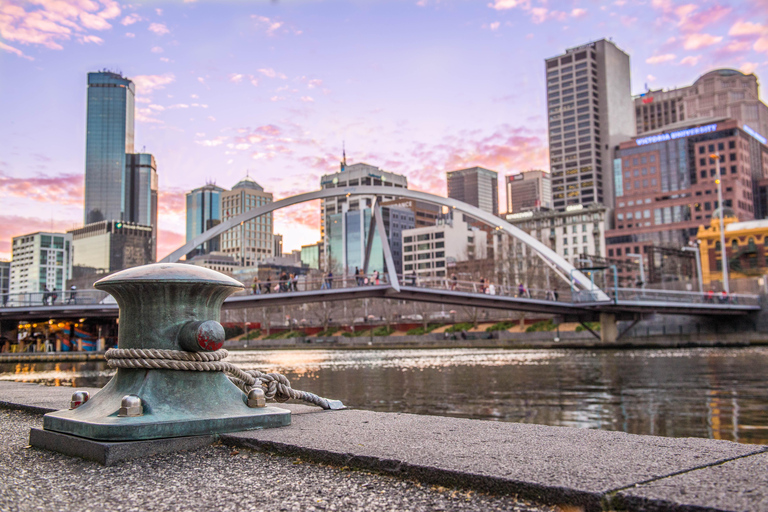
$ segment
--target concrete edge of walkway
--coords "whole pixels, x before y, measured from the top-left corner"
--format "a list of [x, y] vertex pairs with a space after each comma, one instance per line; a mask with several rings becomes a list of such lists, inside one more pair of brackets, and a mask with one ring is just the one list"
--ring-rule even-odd
[[411, 464], [400, 460], [357, 455], [276, 442], [253, 439], [246, 439], [222, 433], [219, 441], [232, 447], [253, 449], [288, 457], [298, 457], [316, 463], [359, 470], [377, 472], [401, 478], [414, 480], [427, 484], [452, 488], [456, 487], [494, 494], [513, 495], [528, 500], [551, 504], [565, 504], [584, 507], [585, 510], [603, 510], [602, 503], [605, 498], [602, 493], [590, 493], [562, 487], [544, 486], [522, 481], [458, 471], [432, 466]]

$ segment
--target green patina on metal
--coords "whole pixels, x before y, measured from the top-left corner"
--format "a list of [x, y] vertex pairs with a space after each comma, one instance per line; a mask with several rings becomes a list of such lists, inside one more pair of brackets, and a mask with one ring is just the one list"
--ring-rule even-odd
[[[247, 407], [247, 397], [221, 372], [213, 372], [119, 368], [111, 381], [88, 401], [75, 409], [45, 414], [44, 429], [103, 441], [138, 440], [211, 434], [290, 425], [290, 412], [276, 407]], [[239, 282], [215, 271], [187, 264], [153, 264], [121, 271], [97, 282], [94, 287], [108, 292], [115, 297], [120, 307], [118, 349], [159, 349], [184, 350], [180, 343], [181, 328], [190, 322], [219, 321], [221, 306], [226, 297], [243, 288]], [[126, 394], [140, 396], [144, 415], [132, 417], [118, 417], [121, 401]]]

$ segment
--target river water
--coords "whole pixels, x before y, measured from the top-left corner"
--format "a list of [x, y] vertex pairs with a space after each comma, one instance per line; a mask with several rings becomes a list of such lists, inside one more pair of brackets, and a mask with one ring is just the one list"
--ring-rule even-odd
[[[291, 381], [293, 387], [343, 401], [348, 406], [379, 411], [401, 412], [621, 431], [672, 437], [702, 437], [768, 445], [768, 347], [736, 348], [640, 350], [514, 350], [492, 349], [393, 350], [315, 350], [230, 352], [229, 361], [248, 369], [283, 372]], [[67, 386], [103, 386], [114, 373], [103, 363], [0, 364], [0, 379]]]

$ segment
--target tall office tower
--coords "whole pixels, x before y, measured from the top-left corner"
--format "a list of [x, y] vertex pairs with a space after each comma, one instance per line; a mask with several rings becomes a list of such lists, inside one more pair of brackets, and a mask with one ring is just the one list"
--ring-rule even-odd
[[[193, 190], [186, 194], [186, 242], [189, 242], [204, 232], [218, 225], [221, 221], [221, 194], [226, 190], [211, 183]], [[206, 254], [220, 250], [220, 237], [217, 236], [202, 245], [194, 249], [186, 256], [188, 260], [196, 255]]]
[[737, 120], [742, 126], [746, 125], [764, 137], [768, 137], [768, 106], [759, 99], [759, 88], [757, 77], [753, 74], [747, 75], [739, 71], [730, 69], [717, 69], [702, 75], [692, 85], [668, 90], [650, 90], [634, 98], [636, 121], [636, 130], [638, 135], [652, 131], [672, 127], [683, 122], [709, 118], [731, 118]]
[[525, 211], [549, 210], [552, 205], [552, 197], [550, 174], [540, 170], [532, 170], [513, 175], [507, 176], [506, 190], [507, 198], [507, 213], [519, 213]]
[[132, 81], [115, 73], [105, 71], [88, 73], [85, 202], [85, 224], [105, 220], [126, 220], [126, 154], [134, 153], [134, 116], [135, 88]]
[[135, 88], [132, 81], [116, 73], [104, 71], [88, 73], [85, 196], [85, 225], [106, 220], [122, 221], [153, 226], [153, 254], [156, 254], [157, 206], [157, 196], [158, 184], [155, 159], [151, 154], [134, 154], [135, 115]]
[[273, 234], [273, 257], [283, 257], [283, 236], [280, 234]]
[[498, 174], [494, 171], [480, 167], [474, 167], [465, 169], [447, 172], [447, 181], [448, 197], [464, 202], [494, 215], [498, 215]]
[[67, 280], [72, 277], [72, 235], [63, 233], [38, 232], [12, 238], [12, 256], [9, 292], [12, 294], [42, 292], [46, 290], [63, 290]]
[[126, 167], [127, 187], [126, 194], [128, 207], [126, 211], [125, 220], [131, 223], [152, 227], [152, 257], [155, 262], [157, 258], [157, 226], [158, 204], [158, 180], [155, 159], [153, 155], [145, 153], [126, 154]]
[[[273, 256], [274, 243], [273, 238], [273, 216], [271, 212], [245, 222], [221, 235], [221, 251], [237, 259], [240, 267], [249, 267], [256, 266], [258, 262]], [[221, 193], [222, 211], [222, 222], [235, 217], [245, 212], [273, 201], [272, 193], [265, 192], [263, 188], [250, 177], [246, 177], [235, 185], [231, 191], [225, 191]]]
[[613, 148], [635, 134], [634, 110], [631, 97], [629, 56], [609, 41], [601, 40], [570, 49], [563, 54], [546, 60], [547, 95], [551, 176], [554, 208], [563, 211], [567, 205], [597, 202], [613, 207], [614, 195], [611, 162]]
[[[345, 159], [341, 165], [341, 170], [335, 173], [321, 176], [321, 189], [336, 188], [343, 188], [361, 186], [390, 186], [396, 188], [407, 188], [407, 178], [399, 174], [384, 171], [372, 165], [361, 163], [346, 165]], [[326, 251], [330, 245], [326, 232], [326, 228], [329, 216], [342, 212], [343, 208], [347, 211], [357, 211], [371, 206], [374, 196], [358, 195], [349, 198], [345, 196], [321, 199], [321, 235]], [[380, 201], [389, 201], [396, 198], [396, 194], [380, 196]]]

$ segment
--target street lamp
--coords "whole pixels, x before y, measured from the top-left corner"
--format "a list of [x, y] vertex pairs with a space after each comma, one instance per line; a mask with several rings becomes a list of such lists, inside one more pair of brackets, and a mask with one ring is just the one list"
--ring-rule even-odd
[[700, 293], [704, 294], [703, 287], [702, 270], [700, 252], [700, 243], [697, 239], [695, 247], [691, 246], [682, 247], [682, 251], [690, 251], [694, 252], [696, 261], [697, 274], [698, 278], [698, 285]]
[[639, 263], [640, 277], [640, 288], [645, 288], [645, 280], [644, 263], [642, 255], [637, 253], [626, 253], [625, 255], [629, 257], [637, 258]]
[[723, 283], [723, 289], [727, 295], [729, 292], [729, 285], [728, 264], [725, 241], [724, 226], [724, 209], [722, 193], [721, 156], [718, 153], [709, 154], [709, 158], [716, 161], [717, 175], [715, 182], [717, 185], [718, 200], [720, 216], [719, 214], [719, 221], [721, 251]]

